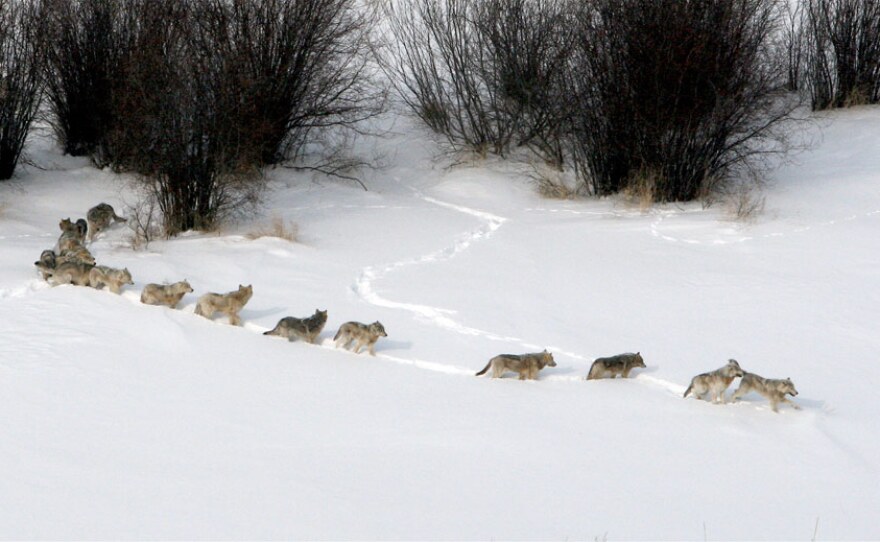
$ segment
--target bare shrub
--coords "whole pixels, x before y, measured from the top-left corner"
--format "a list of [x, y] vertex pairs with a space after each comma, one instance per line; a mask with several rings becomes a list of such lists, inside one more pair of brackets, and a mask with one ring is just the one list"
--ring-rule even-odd
[[223, 77], [230, 88], [230, 108], [237, 108], [242, 137], [250, 138], [257, 153], [255, 162], [261, 165], [274, 164], [288, 158], [297, 158], [313, 131], [331, 127], [352, 128], [362, 121], [379, 114], [384, 109], [384, 89], [374, 81], [369, 70], [370, 35], [377, 22], [375, 9], [370, 9], [355, 0], [201, 0], [195, 3], [199, 8], [194, 24], [198, 38], [195, 49], [200, 54], [213, 57], [213, 62], [224, 70]]
[[880, 0], [805, 0], [805, 18], [803, 23], [805, 34], [805, 77], [814, 110], [880, 102]]
[[740, 169], [757, 168], [763, 155], [787, 150], [785, 124], [798, 103], [784, 91], [786, 69], [772, 43], [780, 16], [777, 3], [760, 0], [708, 0], [697, 2], [670, 0], [597, 0], [579, 6], [580, 39], [569, 70], [568, 92], [576, 102], [571, 128], [572, 151], [579, 174], [593, 194], [611, 194], [645, 181], [644, 171], [651, 172], [651, 198], [657, 201], [689, 201], [736, 176]]
[[131, 231], [128, 239], [130, 247], [134, 250], [148, 249], [150, 243], [162, 235], [161, 219], [156, 199], [149, 192], [140, 195], [135, 204], [126, 206], [127, 225]]
[[231, 213], [242, 210], [242, 206], [255, 203], [263, 180], [257, 169], [253, 139], [243, 132], [236, 104], [236, 81], [227, 75], [229, 70], [202, 40], [204, 35], [193, 30], [202, 3], [173, 0], [139, 0], [130, 4], [135, 20], [131, 51], [125, 67], [124, 91], [116, 94], [114, 107], [118, 119], [113, 132], [113, 154], [124, 168], [137, 172], [161, 211], [165, 233], [170, 236], [189, 229], [210, 230]]
[[32, 0], [0, 0], [0, 180], [6, 180], [12, 177], [21, 155], [30, 128], [38, 112], [42, 99], [44, 59], [44, 35], [42, 19], [37, 2]]
[[764, 210], [766, 201], [766, 197], [761, 193], [761, 188], [759, 183], [751, 182], [737, 182], [727, 193], [725, 199], [729, 210], [732, 216], [737, 220], [745, 222], [753, 222]]
[[407, 2], [388, 2], [384, 11], [391, 33], [379, 57], [380, 63], [403, 101], [414, 114], [431, 129], [443, 135], [454, 150], [466, 150], [484, 156], [488, 153], [503, 155], [513, 146], [528, 146], [541, 154], [547, 162], [561, 168], [560, 117], [564, 108], [560, 107], [558, 84], [574, 35], [572, 26], [563, 23], [567, 4], [562, 0], [414, 0]]
[[111, 141], [112, 154], [119, 168], [137, 171], [160, 208], [166, 234], [173, 235], [189, 229], [210, 230], [232, 214], [245, 213], [256, 204], [265, 181], [260, 168], [286, 158], [296, 159], [315, 132], [333, 128], [354, 130], [356, 124], [382, 110], [382, 88], [371, 87], [367, 72], [369, 12], [360, 11], [358, 0], [132, 0], [126, 4], [131, 19], [122, 92], [114, 92], [115, 121]]
[[275, 216], [268, 225], [264, 225], [248, 233], [247, 237], [252, 240], [258, 239], [262, 237], [272, 237], [286, 240], [290, 242], [297, 242], [299, 229], [297, 224], [291, 220], [286, 221], [280, 217]]
[[66, 153], [74, 156], [91, 155], [99, 166], [104, 165], [107, 140], [113, 120], [112, 94], [122, 76], [121, 68], [126, 51], [124, 18], [123, 10], [127, 9], [122, 0], [44, 0], [44, 11], [47, 22], [47, 95], [52, 115], [50, 122]]

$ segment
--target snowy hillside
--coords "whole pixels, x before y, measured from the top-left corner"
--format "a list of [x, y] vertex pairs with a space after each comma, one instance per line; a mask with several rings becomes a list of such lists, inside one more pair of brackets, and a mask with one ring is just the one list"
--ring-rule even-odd
[[[101, 200], [120, 208], [133, 197], [119, 177], [62, 155], [46, 140], [35, 139], [29, 153], [41, 168], [23, 168], [12, 183], [0, 183], [0, 508], [0, 538], [472, 539], [867, 539], [880, 537], [880, 400], [872, 387], [879, 380], [880, 232], [880, 108], [860, 108], [826, 116], [813, 148], [772, 174], [764, 213], [753, 223], [732, 221], [723, 206], [668, 205], [644, 212], [617, 199], [565, 201], [540, 198], [528, 180], [495, 163], [446, 169], [428, 139], [412, 128], [379, 143], [391, 166], [368, 174], [368, 193], [353, 184], [276, 170], [260, 216], [216, 234], [186, 235], [133, 252], [124, 226], [109, 230], [90, 246], [99, 263], [130, 269], [136, 283], [119, 294], [72, 286], [48, 287], [32, 264], [58, 238], [58, 219], [80, 217]], [[777, 414], [755, 393], [736, 404], [716, 405], [680, 397], [692, 376], [721, 366], [733, 357], [748, 371], [796, 382], [800, 411], [783, 404]], [[495, 354], [540, 351], [551, 350], [557, 363], [533, 383], [473, 376]], [[192, 314], [199, 294], [231, 290], [252, 283], [255, 294], [242, 312], [242, 329]], [[382, 321], [389, 337], [378, 340], [376, 358], [335, 349], [331, 341], [340, 323]], [[284, 316], [306, 317], [317, 308], [330, 312], [318, 346], [261, 336]], [[629, 380], [584, 381], [593, 358], [639, 350], [648, 365]], [[195, 288], [175, 311], [138, 302], [144, 284], [185, 279]], [[276, 216], [299, 224], [298, 242], [245, 235]]]

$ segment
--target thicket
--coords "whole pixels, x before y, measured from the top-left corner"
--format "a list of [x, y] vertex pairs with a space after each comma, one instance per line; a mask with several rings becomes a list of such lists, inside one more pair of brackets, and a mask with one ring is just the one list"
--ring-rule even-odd
[[548, 0], [504, 2], [500, 0], [418, 0], [392, 3], [386, 11], [391, 36], [381, 61], [403, 101], [427, 126], [444, 135], [453, 148], [505, 154], [513, 147], [525, 146], [552, 164], [573, 169], [589, 192], [602, 195], [630, 189], [649, 190], [654, 201], [692, 200], [725, 183], [740, 168], [755, 168], [765, 153], [785, 150], [784, 124], [797, 104], [786, 93], [786, 66], [777, 46], [783, 14], [782, 3], [769, 0]]
[[391, 34], [377, 58], [402, 100], [416, 116], [432, 129], [443, 135], [453, 148], [470, 150], [479, 154], [493, 153], [503, 156], [518, 147], [529, 147], [558, 167], [563, 162], [562, 121], [568, 108], [560, 93], [567, 59], [575, 37], [567, 0], [414, 0], [387, 3], [383, 14]]
[[880, 0], [803, 0], [799, 15], [799, 32], [794, 43], [801, 56], [801, 80], [810, 96], [813, 110], [880, 103]]
[[261, 168], [299, 158], [321, 130], [355, 129], [359, 123], [383, 110], [383, 92], [367, 72], [374, 13], [355, 0], [46, 0], [50, 33], [48, 83], [53, 126], [67, 153], [90, 155], [96, 163], [136, 173], [155, 200], [167, 235], [190, 229], [211, 229], [222, 218], [255, 202], [262, 188]]
[[44, 37], [44, 26], [38, 3], [18, 0], [0, 0], [0, 180], [6, 180], [11, 178], [19, 161], [31, 126], [37, 116], [43, 95]]
[[113, 125], [113, 93], [122, 79], [122, 69], [127, 52], [125, 8], [122, 0], [43, 0], [43, 11], [47, 29], [46, 93], [51, 114], [49, 120], [66, 154], [93, 157], [98, 165], [106, 165], [108, 151], [108, 137]]

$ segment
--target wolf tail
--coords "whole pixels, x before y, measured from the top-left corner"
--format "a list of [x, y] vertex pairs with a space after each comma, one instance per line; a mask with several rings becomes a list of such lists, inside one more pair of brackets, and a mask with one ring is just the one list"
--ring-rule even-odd
[[480, 371], [475, 374], [475, 376], [480, 376], [484, 374], [488, 371], [490, 367], [492, 362], [491, 363], [491, 359], [484, 368]]
[[335, 341], [337, 341], [340, 337], [342, 333], [342, 327], [340, 327], [333, 339]]
[[279, 328], [279, 326], [277, 325], [272, 329], [263, 333], [263, 335], [275, 335]]
[[691, 392], [693, 387], [693, 383], [691, 383], [685, 391], [683, 395], [683, 397], [687, 397], [687, 395]]

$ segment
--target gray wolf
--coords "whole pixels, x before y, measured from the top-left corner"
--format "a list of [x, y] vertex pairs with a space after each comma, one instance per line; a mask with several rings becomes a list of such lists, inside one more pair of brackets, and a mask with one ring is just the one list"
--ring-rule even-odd
[[607, 377], [614, 378], [620, 374], [624, 378], [628, 377], [631, 370], [636, 367], [645, 368], [646, 366], [639, 352], [635, 353], [626, 353], [604, 358], [597, 358], [592, 365], [586, 379], [599, 379]]
[[736, 377], [741, 377], [745, 374], [736, 360], [730, 359], [726, 365], [716, 370], [698, 375], [693, 378], [689, 386], [682, 396], [686, 398], [688, 394], [693, 391], [693, 395], [698, 399], [702, 399], [705, 394], [710, 392], [713, 402], [725, 402], [724, 392]]
[[59, 253], [75, 247], [83, 242], [85, 238], [85, 223], [82, 219], [72, 222], [68, 217], [59, 221], [59, 228], [62, 232], [57, 242], [56, 247]]
[[164, 305], [176, 309], [179, 302], [185, 294], [193, 292], [193, 290], [188, 282], [185, 280], [168, 285], [162, 285], [153, 283], [147, 284], [144, 288], [140, 299], [142, 303], [150, 305]]
[[778, 412], [778, 403], [788, 403], [794, 408], [800, 410], [799, 406], [787, 398], [786, 395], [797, 396], [798, 392], [792, 382], [789, 378], [781, 379], [767, 379], [753, 373], [745, 372], [738, 388], [732, 395], [732, 400], [736, 401], [751, 391], [755, 391], [769, 400], [773, 411]]
[[313, 344], [325, 325], [327, 320], [327, 310], [323, 311], [316, 309], [315, 313], [311, 316], [307, 318], [285, 317], [280, 320], [274, 329], [262, 333], [265, 335], [286, 337], [289, 341], [299, 339]]
[[34, 265], [39, 269], [44, 280], [48, 280], [56, 266], [56, 256], [54, 251], [50, 249], [42, 251], [41, 255], [39, 260], [34, 262]]
[[133, 285], [132, 277], [127, 268], [121, 269], [116, 269], [103, 265], [93, 266], [89, 273], [89, 281], [91, 286], [97, 289], [105, 285], [109, 287], [110, 291], [114, 293], [120, 293], [122, 285], [126, 284]]
[[359, 353], [364, 346], [368, 346], [370, 355], [375, 356], [375, 352], [374, 347], [377, 340], [381, 337], [387, 337], [387, 334], [382, 324], [378, 321], [368, 325], [353, 321], [342, 324], [334, 337], [336, 346], [348, 349], [353, 342], [355, 342], [354, 353]]
[[230, 325], [241, 325], [241, 321], [238, 313], [250, 299], [253, 293], [252, 285], [245, 286], [239, 285], [238, 290], [226, 293], [227, 294], [207, 293], [198, 298], [195, 314], [211, 319], [216, 311], [228, 315]]
[[95, 259], [87, 248], [80, 243], [76, 243], [60, 252], [56, 259], [56, 265], [70, 261], [86, 263], [93, 265], [95, 264]]
[[114, 222], [126, 222], [125, 218], [117, 216], [112, 206], [106, 203], [101, 203], [89, 209], [87, 216], [88, 234], [89, 240], [93, 240], [98, 233]]
[[519, 380], [524, 380], [529, 379], [536, 380], [540, 370], [547, 366], [555, 367], [556, 363], [552, 355], [546, 349], [538, 353], [530, 353], [518, 355], [508, 354], [504, 354], [496, 356], [490, 359], [487, 365], [480, 371], [476, 373], [476, 377], [485, 374], [491, 367], [492, 371], [492, 378], [500, 378], [507, 370], [519, 373]]
[[76, 222], [72, 222], [69, 217], [59, 221], [59, 227], [62, 232], [62, 237], [66, 234], [71, 237], [75, 238], [82, 243], [86, 238], [87, 226], [87, 222], [81, 218], [76, 220]]
[[70, 261], [57, 265], [50, 275], [51, 282], [55, 285], [66, 284], [73, 284], [81, 286], [90, 286], [90, 271], [94, 266], [86, 263]]

